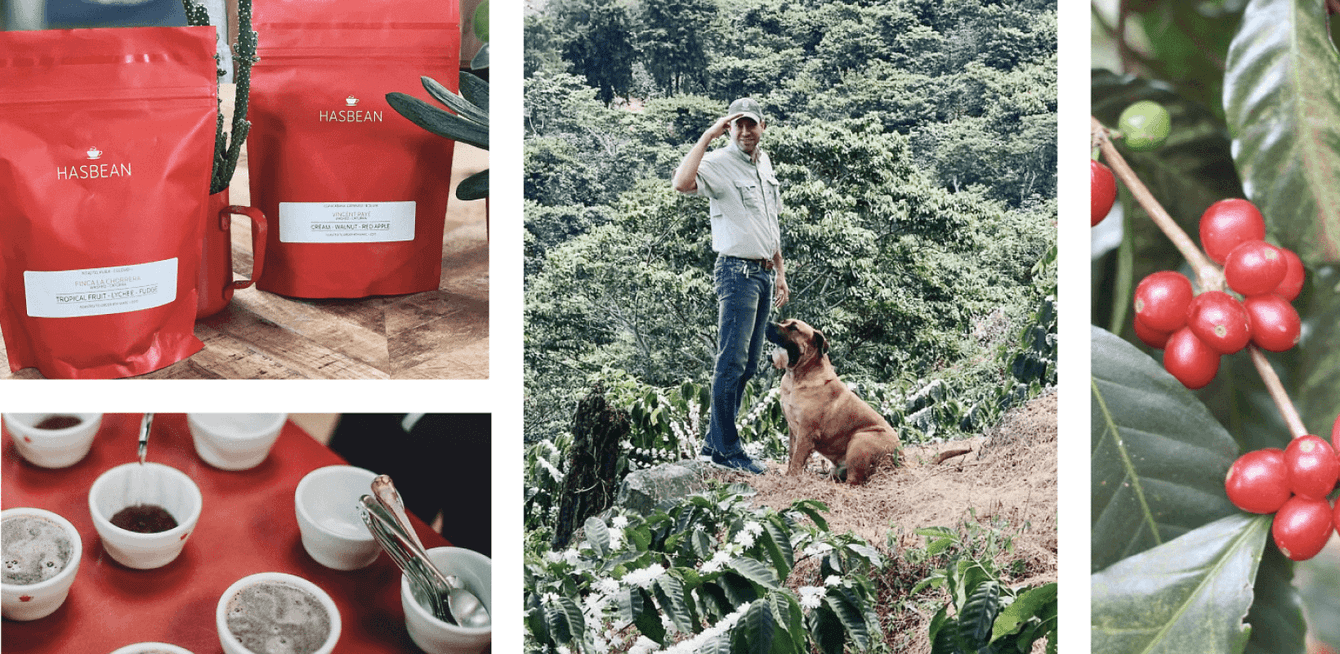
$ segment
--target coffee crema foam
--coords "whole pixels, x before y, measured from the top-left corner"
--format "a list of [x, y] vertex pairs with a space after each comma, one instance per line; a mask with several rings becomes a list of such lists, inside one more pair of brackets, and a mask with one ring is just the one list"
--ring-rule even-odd
[[15, 516], [4, 519], [0, 526], [0, 540], [2, 544], [3, 571], [1, 575], [5, 584], [24, 585], [37, 584], [57, 576], [70, 562], [73, 552], [73, 545], [69, 536], [61, 526], [47, 519], [36, 516]]
[[331, 632], [331, 618], [317, 596], [287, 583], [262, 581], [245, 587], [230, 599], [226, 608], [228, 629], [246, 649], [257, 654], [312, 654], [325, 643]]

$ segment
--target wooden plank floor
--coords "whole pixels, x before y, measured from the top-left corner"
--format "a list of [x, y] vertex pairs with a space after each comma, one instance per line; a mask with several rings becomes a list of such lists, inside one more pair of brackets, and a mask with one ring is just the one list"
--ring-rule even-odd
[[[226, 310], [198, 322], [194, 334], [206, 344], [203, 350], [186, 360], [141, 377], [163, 379], [486, 379], [489, 366], [489, 287], [487, 214], [485, 200], [462, 202], [454, 199], [454, 187], [465, 177], [488, 167], [488, 152], [457, 143], [451, 182], [453, 193], [448, 209], [442, 254], [442, 273], [439, 290], [403, 296], [348, 300], [300, 300], [249, 289], [237, 292]], [[240, 280], [250, 277], [250, 226], [245, 217], [233, 218], [234, 268]], [[230, 186], [230, 201], [237, 206], [250, 203], [245, 153]], [[7, 353], [0, 341], [0, 372], [13, 379], [34, 379], [42, 376], [32, 367], [10, 374]], [[223, 90], [225, 116], [231, 113], [232, 85]]]

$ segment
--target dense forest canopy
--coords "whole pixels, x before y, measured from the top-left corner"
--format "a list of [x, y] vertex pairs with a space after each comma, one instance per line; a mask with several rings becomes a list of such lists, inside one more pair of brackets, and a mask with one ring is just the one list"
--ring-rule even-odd
[[1056, 12], [1054, 2], [928, 1], [770, 3], [755, 0], [553, 0], [527, 15], [525, 26], [526, 360], [528, 441], [563, 429], [577, 398], [595, 376], [617, 372], [657, 387], [709, 379], [717, 332], [707, 200], [674, 193], [668, 179], [686, 151], [736, 97], [751, 96], [763, 103], [768, 124], [763, 140], [783, 187], [783, 248], [793, 300], [780, 313], [815, 324], [832, 339], [834, 365], [847, 378], [881, 380], [948, 378], [962, 389], [998, 382], [1005, 373], [991, 350], [1017, 331], [1051, 280], [1034, 278], [1033, 266], [1056, 240]]

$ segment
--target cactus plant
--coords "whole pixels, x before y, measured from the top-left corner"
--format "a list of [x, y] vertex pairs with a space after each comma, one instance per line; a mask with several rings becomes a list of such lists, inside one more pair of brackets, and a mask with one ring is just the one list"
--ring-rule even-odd
[[[487, 150], [489, 141], [488, 122], [489, 83], [477, 76], [463, 70], [460, 74], [460, 94], [454, 93], [438, 82], [426, 76], [421, 77], [421, 81], [430, 95], [448, 108], [450, 112], [407, 94], [395, 92], [386, 95], [387, 102], [400, 114], [425, 130], [446, 138], [466, 143]], [[456, 197], [461, 200], [474, 200], [488, 197], [488, 169], [464, 179], [456, 190]]]
[[[236, 88], [233, 120], [231, 130], [231, 143], [224, 129], [223, 113], [219, 112], [210, 194], [220, 193], [228, 188], [241, 154], [241, 149], [250, 128], [250, 122], [246, 120], [248, 103], [251, 68], [256, 61], [257, 34], [252, 28], [252, 0], [239, 0], [239, 37], [233, 53]], [[208, 26], [210, 22], [207, 10], [198, 0], [182, 0], [186, 13], [188, 24], [195, 26]], [[220, 67], [218, 74], [221, 78], [226, 72]]]

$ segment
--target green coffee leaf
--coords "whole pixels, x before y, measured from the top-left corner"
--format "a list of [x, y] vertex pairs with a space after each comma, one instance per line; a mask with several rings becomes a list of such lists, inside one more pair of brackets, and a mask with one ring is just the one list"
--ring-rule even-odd
[[[1258, 568], [1253, 589], [1254, 600], [1246, 620], [1252, 627], [1251, 636], [1245, 654], [1303, 654], [1306, 650], [1304, 638], [1310, 623], [1305, 623], [1300, 604], [1300, 591], [1294, 584], [1294, 563], [1288, 559], [1272, 544], [1268, 544]], [[1329, 586], [1323, 600], [1308, 603], [1309, 609], [1330, 606], [1331, 613], [1335, 612], [1333, 599], [1337, 586]], [[1311, 625], [1321, 628], [1331, 622], [1324, 619], [1310, 621]], [[1320, 555], [1310, 561], [1320, 561]]]
[[1129, 343], [1100, 328], [1091, 327], [1092, 386], [1091, 421], [1092, 510], [1091, 541], [1093, 570], [1099, 570], [1120, 560], [1169, 541], [1197, 527], [1238, 512], [1226, 498], [1222, 481], [1239, 452], [1236, 444], [1198, 399], [1148, 356]]
[[1311, 266], [1340, 262], [1340, 146], [1340, 56], [1328, 33], [1328, 18], [1325, 3], [1314, 0], [1250, 0], [1228, 52], [1224, 81], [1224, 110], [1234, 146], [1234, 159], [1246, 193], [1266, 217], [1269, 232], [1295, 251]]
[[1056, 610], [1058, 585], [1055, 581], [1023, 592], [1008, 606], [1003, 609], [996, 618], [992, 630], [991, 643], [1007, 635], [1018, 632], [1024, 623], [1034, 617], [1040, 617], [1049, 609], [1054, 614]]
[[610, 536], [609, 531], [604, 521], [596, 517], [589, 517], [584, 524], [586, 539], [598, 556], [603, 558], [609, 554], [610, 546]]
[[1146, 654], [1201, 652], [1243, 653], [1250, 629], [1243, 622], [1253, 599], [1252, 586], [1270, 527], [1270, 517], [1237, 513], [1190, 532], [1174, 540], [1121, 561], [1092, 576], [1091, 615], [1091, 651], [1109, 654], [1139, 653]]

